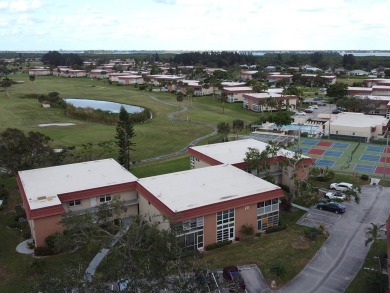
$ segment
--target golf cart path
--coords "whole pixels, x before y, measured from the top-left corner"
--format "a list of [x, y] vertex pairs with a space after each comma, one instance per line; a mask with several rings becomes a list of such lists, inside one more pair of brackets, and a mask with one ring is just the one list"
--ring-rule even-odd
[[[177, 156], [186, 153], [189, 147], [195, 146], [196, 145], [201, 141], [216, 134], [217, 134], [217, 128], [215, 125], [207, 123], [203, 123], [199, 122], [183, 120], [176, 118], [176, 115], [180, 114], [180, 113], [188, 111], [188, 107], [184, 106], [181, 106], [181, 110], [178, 112], [176, 111], [168, 114], [167, 117], [171, 120], [180, 123], [187, 123], [202, 125], [212, 128], [212, 132], [204, 136], [197, 138], [189, 143], [187, 146], [182, 149], [172, 153], [163, 155], [156, 157], [151, 158], [142, 160], [136, 163], [138, 164], [150, 162], [168, 158]], [[171, 106], [178, 106], [169, 102], [160, 100], [156, 97], [151, 95], [146, 95], [150, 98], [157, 102]]]

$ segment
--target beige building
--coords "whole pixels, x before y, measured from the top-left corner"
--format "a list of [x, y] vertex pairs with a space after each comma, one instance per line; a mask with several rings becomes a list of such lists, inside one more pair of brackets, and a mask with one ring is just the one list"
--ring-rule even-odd
[[238, 102], [243, 102], [244, 98], [244, 94], [253, 93], [253, 91], [251, 87], [224, 87], [223, 90], [223, 92], [227, 94], [227, 102], [231, 103]]
[[298, 97], [294, 95], [271, 94], [269, 93], [251, 93], [249, 94], [243, 94], [243, 108], [251, 110], [256, 112], [271, 111], [278, 110], [278, 106], [272, 107], [266, 103], [268, 99], [274, 99], [277, 103], [281, 103], [281, 110], [292, 110], [296, 109]]
[[330, 130], [330, 135], [337, 135], [359, 137], [365, 139], [368, 143], [371, 139], [375, 139], [379, 136], [384, 134], [387, 130], [387, 126], [390, 120], [382, 116], [374, 115], [366, 115], [361, 113], [344, 112], [336, 115], [331, 115], [331, 119], [324, 124], [324, 134], [328, 135]]

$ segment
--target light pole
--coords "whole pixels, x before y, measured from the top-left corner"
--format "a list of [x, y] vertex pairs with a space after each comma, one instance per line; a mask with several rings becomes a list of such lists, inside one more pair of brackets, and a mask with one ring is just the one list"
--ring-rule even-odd
[[330, 113], [329, 117], [328, 126], [328, 139], [330, 139], [330, 129], [331, 115], [331, 111], [332, 107], [331, 109], [331, 104], [329, 104], [330, 108], [329, 115]]

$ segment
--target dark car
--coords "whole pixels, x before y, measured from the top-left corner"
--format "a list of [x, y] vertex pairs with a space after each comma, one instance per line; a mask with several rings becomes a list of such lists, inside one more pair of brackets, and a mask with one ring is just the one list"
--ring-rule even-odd
[[338, 109], [336, 109], [332, 111], [332, 114], [337, 114], [342, 113], [342, 111]]
[[230, 282], [234, 282], [238, 288], [245, 290], [246, 288], [245, 283], [243, 279], [237, 266], [227, 266], [223, 268], [223, 275], [224, 279]]
[[325, 210], [333, 212], [337, 214], [338, 213], [344, 213], [345, 211], [345, 206], [337, 202], [332, 202], [333, 201], [329, 202], [321, 202], [317, 204], [317, 208], [320, 210]]

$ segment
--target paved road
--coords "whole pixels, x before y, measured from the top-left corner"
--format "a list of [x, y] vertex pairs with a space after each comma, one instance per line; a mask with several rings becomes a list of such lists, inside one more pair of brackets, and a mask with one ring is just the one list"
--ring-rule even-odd
[[306, 292], [327, 293], [344, 292], [347, 287], [360, 269], [370, 247], [365, 247], [365, 228], [372, 223], [384, 223], [389, 215], [390, 207], [390, 188], [384, 188], [380, 186], [363, 186], [361, 201], [359, 205], [352, 203], [348, 205], [346, 213], [336, 220], [332, 216], [330, 221], [331, 227], [330, 236], [315, 256], [300, 274], [278, 292], [285, 293], [299, 293]]
[[320, 223], [324, 223], [330, 234], [328, 239], [314, 257], [298, 276], [282, 288], [280, 290], [274, 291], [267, 286], [261, 273], [256, 267], [252, 267], [244, 266], [239, 268], [242, 270], [242, 275], [247, 285], [247, 293], [264, 293], [268, 292], [289, 293], [335, 293], [344, 292], [361, 267], [370, 247], [365, 247], [365, 229], [372, 223], [385, 223], [386, 220], [390, 213], [390, 188], [384, 188], [380, 186], [365, 186], [362, 188], [361, 201], [359, 205], [353, 202], [346, 204], [346, 213], [342, 215], [336, 215], [332, 213], [318, 210], [313, 208], [299, 220], [299, 224], [318, 227]]

